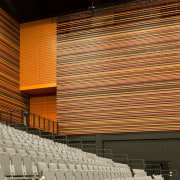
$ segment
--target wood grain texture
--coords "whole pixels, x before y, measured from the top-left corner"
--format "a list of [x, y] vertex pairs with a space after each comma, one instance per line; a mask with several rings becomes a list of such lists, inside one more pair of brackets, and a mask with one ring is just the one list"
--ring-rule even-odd
[[180, 130], [180, 46], [180, 2], [176, 0], [143, 1], [136, 3], [128, 3], [111, 7], [96, 10], [94, 17], [87, 11], [60, 17], [58, 21], [57, 58], [57, 119], [60, 123], [62, 134], [82, 134], [105, 133], [139, 132], [150, 131], [163, 131]]
[[19, 24], [2, 9], [0, 7], [0, 110], [11, 112], [13, 113], [13, 118], [16, 118], [13, 120], [20, 120], [21, 110], [29, 110], [29, 98], [20, 92], [19, 87], [19, 50], [20, 50], [19, 45], [19, 37], [20, 29]]

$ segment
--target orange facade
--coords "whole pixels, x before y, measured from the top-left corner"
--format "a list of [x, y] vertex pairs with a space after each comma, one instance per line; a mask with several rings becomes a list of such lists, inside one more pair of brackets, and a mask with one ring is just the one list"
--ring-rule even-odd
[[48, 95], [50, 96], [35, 97], [31, 97], [30, 100], [30, 109], [31, 113], [34, 113], [40, 115], [42, 117], [46, 117], [46, 118], [51, 120], [56, 121], [56, 96], [54, 95]]
[[[30, 96], [30, 112], [36, 114], [54, 121], [56, 120], [56, 60], [56, 45], [57, 47], [56, 38], [57, 40], [56, 30], [57, 24], [55, 18], [51, 18], [47, 19], [39, 20], [36, 21], [24, 23], [20, 25], [20, 90], [26, 94]], [[54, 95], [48, 95], [52, 93]]]
[[21, 24], [20, 29], [20, 90], [26, 91], [27, 90], [32, 90], [46, 88], [51, 88], [56, 87], [56, 56], [57, 58], [56, 51], [56, 28], [57, 24], [54, 18], [50, 18], [48, 19], [40, 20]]

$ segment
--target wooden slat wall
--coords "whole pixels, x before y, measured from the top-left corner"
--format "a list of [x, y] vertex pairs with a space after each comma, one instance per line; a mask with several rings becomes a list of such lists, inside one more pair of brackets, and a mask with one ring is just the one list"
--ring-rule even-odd
[[156, 1], [138, 1], [138, 3], [129, 3], [112, 7], [96, 10], [93, 18], [90, 12], [85, 12], [59, 17], [58, 24], [58, 43], [57, 78], [57, 120], [61, 125], [61, 130], [62, 134], [82, 134], [105, 133], [139, 132], [148, 131], [161, 131], [180, 130], [180, 27], [180, 1], [174, 0], [160, 0]]
[[18, 23], [12, 18], [3, 10], [0, 7], [0, 110], [16, 110], [18, 111], [22, 109], [25, 110], [29, 110], [29, 98], [22, 94], [19, 89], [19, 38], [20, 28]]
[[56, 121], [56, 96], [54, 95], [50, 95], [46, 96], [36, 97], [31, 97], [30, 100], [30, 112], [33, 113], [34, 113], [41, 116], [42, 117], [44, 117], [53, 121]]
[[49, 18], [51, 19], [46, 19], [35, 21], [25, 23], [21, 24], [20, 29], [20, 82], [21, 90], [37, 89], [41, 88], [56, 87], [56, 59], [57, 55], [56, 52], [56, 48], [57, 42], [56, 44], [57, 35], [56, 30], [57, 24], [55, 18]]

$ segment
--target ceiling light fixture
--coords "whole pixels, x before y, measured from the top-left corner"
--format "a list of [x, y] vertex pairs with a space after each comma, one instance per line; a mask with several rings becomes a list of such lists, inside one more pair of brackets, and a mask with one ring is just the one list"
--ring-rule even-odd
[[88, 7], [88, 10], [91, 11], [91, 17], [95, 16], [94, 15], [95, 6], [94, 5], [92, 0], [92, 5]]

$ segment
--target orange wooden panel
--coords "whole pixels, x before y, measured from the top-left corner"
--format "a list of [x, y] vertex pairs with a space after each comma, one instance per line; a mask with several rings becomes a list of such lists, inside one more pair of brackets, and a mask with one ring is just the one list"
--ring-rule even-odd
[[56, 51], [56, 29], [57, 25], [56, 21], [52, 18], [41, 20], [40, 20], [21, 24], [20, 29], [20, 89], [23, 90], [28, 90], [28, 87], [33, 87], [34, 89], [43, 88], [49, 87], [53, 85], [54, 83], [56, 87], [56, 56], [57, 58]]
[[36, 97], [31, 97], [30, 100], [30, 112], [33, 113], [34, 113], [43, 117], [47, 118], [51, 120], [56, 121], [56, 95], [50, 95], [46, 96]]

